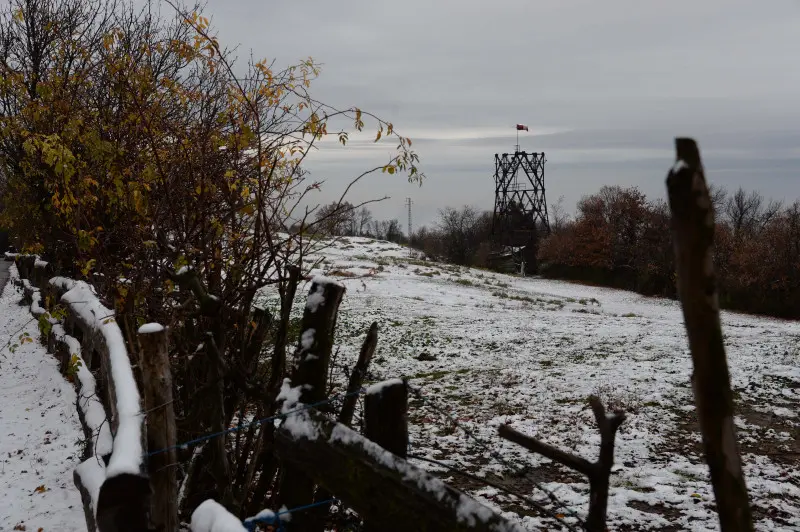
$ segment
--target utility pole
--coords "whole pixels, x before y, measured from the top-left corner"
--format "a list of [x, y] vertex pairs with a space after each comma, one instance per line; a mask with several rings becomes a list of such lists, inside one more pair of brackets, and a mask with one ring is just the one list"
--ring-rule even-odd
[[406, 204], [408, 211], [408, 227], [407, 225], [409, 243], [410, 243], [412, 235], [412, 201], [410, 197], [406, 197]]

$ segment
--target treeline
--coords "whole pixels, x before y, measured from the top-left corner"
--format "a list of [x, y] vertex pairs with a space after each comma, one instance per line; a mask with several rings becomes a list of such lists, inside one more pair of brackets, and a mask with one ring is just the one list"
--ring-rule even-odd
[[[574, 219], [561, 218], [553, 222], [551, 235], [543, 240], [539, 250], [540, 272], [549, 277], [570, 279], [633, 290], [648, 295], [677, 297], [668, 205], [662, 200], [649, 200], [637, 188], [603, 187], [597, 194], [583, 198], [578, 204]], [[714, 260], [718, 276], [720, 303], [723, 308], [790, 318], [800, 317], [800, 200], [788, 205], [766, 200], [760, 193], [740, 189], [733, 193], [717, 187], [711, 191], [716, 217]]]
[[[647, 295], [675, 298], [677, 294], [669, 208], [664, 200], [651, 200], [636, 188], [608, 186], [578, 201], [575, 216], [566, 215], [562, 200], [550, 206], [551, 233], [540, 242], [538, 253], [538, 271], [545, 277], [572, 280], [635, 291]], [[788, 318], [800, 318], [800, 200], [788, 205], [766, 199], [757, 192], [747, 192], [740, 188], [732, 193], [712, 186], [711, 194], [716, 215], [715, 262], [719, 285], [720, 303], [723, 308]], [[490, 267], [489, 259], [492, 248], [492, 213], [469, 206], [441, 209], [437, 221], [430, 226], [416, 229], [409, 242], [397, 220], [377, 222], [367, 208], [341, 207], [336, 217], [334, 203], [320, 211], [320, 216], [328, 221], [328, 231], [335, 234], [372, 237], [410, 245], [433, 259], [473, 267]]]

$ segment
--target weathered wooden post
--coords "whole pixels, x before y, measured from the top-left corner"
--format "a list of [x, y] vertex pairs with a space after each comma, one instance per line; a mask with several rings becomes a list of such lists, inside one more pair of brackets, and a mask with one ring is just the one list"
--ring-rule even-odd
[[715, 495], [722, 532], [753, 530], [752, 516], [735, 433], [733, 398], [719, 315], [719, 304], [713, 260], [714, 212], [705, 179], [699, 148], [693, 139], [679, 137], [676, 141], [676, 162], [667, 176], [667, 187], [672, 219], [672, 230], [675, 252], [679, 296], [682, 306], [694, 370], [692, 380], [698, 418], [707, 462]]
[[148, 452], [167, 450], [148, 457], [148, 468], [153, 495], [151, 499], [151, 521], [155, 530], [159, 532], [171, 532], [178, 529], [177, 483], [175, 466], [176, 460], [176, 432], [172, 383], [168, 352], [168, 337], [166, 328], [156, 323], [144, 325], [138, 329], [138, 336], [142, 368], [146, 419], [146, 436]]
[[[312, 283], [304, 312], [298, 346], [294, 359], [294, 366], [291, 373], [291, 383], [293, 387], [302, 386], [299, 403], [312, 404], [324, 400], [326, 396], [326, 383], [338, 310], [345, 291], [344, 285], [317, 276]], [[299, 469], [290, 466], [283, 468], [279, 488], [280, 503], [290, 508], [297, 507], [312, 503], [315, 484], [312, 478]], [[287, 524], [291, 530], [315, 532], [321, 524], [309, 512], [300, 512]]]
[[358, 398], [357, 392], [361, 387], [368, 368], [377, 346], [378, 336], [378, 329], [377, 322], [372, 322], [366, 338], [363, 344], [358, 360], [352, 371], [341, 410], [338, 419], [340, 423], [350, 426], [351, 424]]
[[408, 436], [407, 410], [408, 406], [408, 391], [406, 382], [398, 378], [382, 382], [369, 387], [365, 399], [365, 437], [401, 458], [407, 458]]
[[[347, 426], [351, 426], [358, 398], [358, 392], [361, 387], [368, 368], [377, 346], [378, 330], [377, 322], [372, 322], [363, 345], [357, 362], [351, 373], [342, 406], [337, 421]], [[312, 510], [315, 525], [318, 529], [324, 521], [330, 510], [331, 503], [320, 505]], [[315, 495], [315, 502], [321, 503], [332, 498], [332, 494], [323, 488], [319, 488]]]
[[[407, 420], [408, 398], [407, 382], [400, 379], [392, 379], [369, 386], [366, 392], [364, 407], [364, 434], [366, 438], [378, 444], [383, 448], [401, 458], [407, 458], [408, 444], [408, 424]], [[382, 529], [380, 525], [365, 521], [365, 529], [369, 532], [377, 532]]]

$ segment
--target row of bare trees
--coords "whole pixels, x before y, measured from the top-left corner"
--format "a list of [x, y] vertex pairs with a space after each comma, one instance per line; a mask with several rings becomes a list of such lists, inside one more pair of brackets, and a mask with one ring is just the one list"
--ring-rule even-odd
[[[539, 254], [545, 276], [568, 278], [634, 290], [650, 295], [677, 296], [668, 206], [662, 200], [648, 200], [637, 188], [602, 187], [598, 193], [584, 197], [578, 204], [574, 219], [561, 215], [563, 209], [556, 208], [552, 234], [542, 242]], [[787, 205], [766, 199], [757, 192], [747, 192], [740, 188], [733, 193], [713, 186], [709, 194], [717, 215], [714, 259], [717, 270], [721, 305], [726, 308], [785, 317], [800, 317], [800, 201]]]
[[315, 215], [320, 230], [324, 235], [339, 236], [359, 236], [391, 241], [397, 243], [409, 245], [423, 252], [430, 257], [457, 264], [484, 267], [488, 266], [492, 218], [491, 213], [467, 205], [457, 209], [449, 207], [440, 210], [438, 219], [431, 227], [423, 226], [417, 229], [411, 236], [410, 241], [397, 219], [385, 220], [377, 220], [367, 206], [356, 207], [348, 202], [332, 202], [317, 209]]
[[382, 220], [375, 219], [371, 210], [365, 206], [357, 207], [347, 201], [342, 202], [333, 202], [319, 207], [315, 212], [315, 220], [319, 225], [319, 230], [323, 235], [332, 236], [350, 236], [374, 238], [380, 240], [386, 240], [397, 243], [407, 243], [407, 238], [398, 219]]

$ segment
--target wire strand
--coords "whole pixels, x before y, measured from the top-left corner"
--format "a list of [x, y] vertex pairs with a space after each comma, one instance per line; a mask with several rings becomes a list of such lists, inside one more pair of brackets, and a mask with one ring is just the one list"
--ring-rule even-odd
[[281, 516], [333, 503], [338, 500], [332, 497], [331, 499], [320, 501], [297, 507], [291, 509], [274, 512], [270, 515], [259, 517], [251, 517], [244, 520], [243, 523], [244, 527], [250, 532], [255, 532], [257, 524], [277, 525], [277, 530], [283, 530], [283, 521], [281, 520]]
[[[408, 387], [414, 394], [419, 399], [441, 412], [457, 427], [461, 430], [500, 463], [513, 470], [518, 474], [523, 474], [528, 467], [524, 467], [519, 468], [505, 459], [495, 451], [485, 442], [479, 438], [468, 428], [464, 426], [444, 408], [436, 408], [430, 399], [423, 395], [420, 389], [409, 385]], [[568, 514], [576, 519], [581, 526], [585, 528], [585, 523], [567, 504], [562, 501], [550, 490], [546, 488], [536, 481], [532, 481], [533, 486], [546, 494], [551, 501]], [[575, 530], [572, 526], [560, 519], [551, 511], [546, 511], [550, 516], [571, 530]]]
[[258, 425], [285, 418], [292, 414], [311, 409], [327, 404], [344, 397], [361, 394], [364, 389], [362, 389], [346, 394], [337, 394], [329, 398], [315, 403], [304, 405], [290, 411], [245, 423], [241, 423], [233, 427], [217, 432], [207, 434], [191, 440], [168, 447], [150, 452], [145, 454], [146, 457], [151, 457], [157, 455], [176, 449], [184, 449], [191, 446], [250, 427], [254, 425]]

